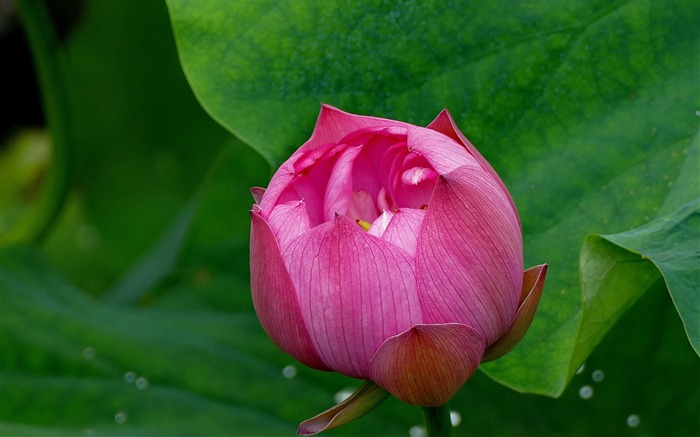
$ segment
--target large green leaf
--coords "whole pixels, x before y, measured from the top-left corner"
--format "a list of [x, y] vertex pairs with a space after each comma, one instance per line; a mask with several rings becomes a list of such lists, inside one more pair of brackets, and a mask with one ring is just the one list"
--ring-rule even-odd
[[[641, 226], [673, 204], [677, 206], [698, 196], [697, 150], [700, 50], [700, 4], [692, 1], [657, 2], [635, 1], [549, 2], [359, 2], [234, 2], [169, 0], [168, 5], [183, 67], [197, 98], [214, 118], [276, 165], [309, 136], [321, 101], [352, 111], [425, 124], [446, 106], [467, 135], [503, 177], [521, 211], [527, 265], [549, 262], [548, 278], [538, 316], [522, 344], [503, 359], [484, 367], [491, 376], [518, 390], [555, 395], [560, 394], [591, 347], [576, 348], [577, 338], [600, 324], [599, 316], [609, 317], [601, 336], [618, 315], [587, 311], [581, 306], [579, 280], [579, 247], [588, 233], [616, 233]], [[649, 284], [626, 284], [620, 306], [624, 310]], [[599, 293], [616, 292], [600, 287]]]
[[[663, 276], [664, 280], [682, 320], [688, 337], [695, 351], [700, 353], [700, 295], [697, 288], [700, 283], [700, 197], [680, 207], [667, 216], [660, 217], [642, 227], [614, 235], [606, 235], [597, 240], [589, 241], [588, 245], [600, 245], [604, 239], [630, 251], [631, 258], [654, 265]], [[619, 277], [620, 283], [640, 281], [639, 271], [635, 268], [634, 276], [627, 275]], [[618, 284], [609, 289], [625, 289]], [[587, 274], [593, 269], [587, 269]]]
[[72, 152], [70, 164], [74, 172], [73, 189], [58, 226], [50, 235], [45, 248], [54, 262], [94, 294], [98, 293], [111, 285], [148, 249], [171, 219], [193, 195], [223, 145], [235, 140], [207, 116], [192, 94], [179, 65], [165, 5], [159, 2], [93, 0], [76, 3], [83, 6], [77, 13], [76, 23], [54, 54], [62, 63], [65, 83], [55, 85], [66, 89], [68, 117]]
[[[292, 436], [298, 422], [330, 406], [337, 390], [360, 385], [339, 375], [305, 369], [280, 352], [268, 341], [251, 312], [224, 312], [192, 308], [173, 310], [158, 305], [148, 309], [112, 307], [90, 299], [69, 284], [33, 252], [16, 249], [1, 251], [0, 280], [0, 370], [0, 431], [3, 436], [65, 436], [88, 435], [119, 436]], [[632, 314], [626, 315], [588, 360], [586, 370], [573, 378], [576, 387], [557, 399], [522, 395], [501, 387], [477, 372], [450, 403], [451, 409], [461, 414], [462, 424], [457, 427], [457, 435], [632, 435], [636, 433], [673, 436], [694, 435], [700, 428], [695, 412], [700, 408], [698, 358], [683, 344], [682, 329], [669, 298], [658, 287], [642, 299]], [[327, 435], [348, 436], [365, 435], [400, 436], [421, 423], [417, 408], [391, 399], [361, 420], [332, 431]], [[592, 386], [596, 394], [589, 400], [579, 398], [578, 388]], [[632, 414], [642, 418], [638, 428], [630, 429], [625, 420]], [[298, 371], [294, 378], [285, 377], [282, 369], [291, 365]], [[604, 381], [591, 382], [592, 373], [603, 370]]]

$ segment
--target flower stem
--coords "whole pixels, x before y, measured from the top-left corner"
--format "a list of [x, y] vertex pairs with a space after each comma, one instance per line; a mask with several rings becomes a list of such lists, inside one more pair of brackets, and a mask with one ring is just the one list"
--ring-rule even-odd
[[422, 408], [425, 425], [428, 437], [454, 437], [454, 430], [451, 421], [449, 410], [446, 405], [439, 407], [424, 407]]

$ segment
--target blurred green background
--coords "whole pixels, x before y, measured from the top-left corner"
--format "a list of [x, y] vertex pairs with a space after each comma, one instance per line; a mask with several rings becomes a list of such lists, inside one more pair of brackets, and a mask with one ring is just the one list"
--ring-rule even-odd
[[[367, 2], [359, 11], [348, 3], [280, 2], [188, 2], [78, 0], [50, 3], [44, 20], [40, 1], [24, 1], [23, 22], [3, 2], [2, 41], [6, 92], [0, 161], [0, 229], [3, 241], [0, 263], [0, 431], [2, 435], [246, 436], [293, 435], [299, 422], [334, 404], [336, 395], [360, 385], [356, 380], [306, 369], [276, 349], [261, 330], [252, 310], [248, 280], [249, 187], [266, 185], [274, 166], [309, 135], [321, 100], [351, 111], [425, 124], [446, 105], [464, 132], [494, 165], [511, 190], [523, 217], [527, 264], [551, 263], [542, 310], [524, 344], [506, 359], [484, 370], [494, 378], [519, 390], [561, 396], [557, 398], [516, 393], [478, 371], [449, 405], [460, 417], [456, 435], [700, 436], [700, 361], [690, 345], [667, 285], [669, 276], [635, 254], [640, 248], [587, 240], [594, 247], [578, 258], [588, 233], [623, 233], [669, 214], [698, 196], [699, 10], [698, 2], [494, 2], [485, 7], [469, 3]], [[418, 435], [419, 409], [390, 399], [371, 415], [327, 435]], [[684, 284], [674, 289], [697, 318], [697, 246], [692, 246]], [[670, 227], [697, 243], [698, 207]], [[601, 251], [618, 261], [599, 278], [604, 285], [587, 286]], [[35, 38], [55, 27], [55, 45], [29, 49], [21, 25]], [[419, 29], [401, 50], [397, 28]], [[591, 295], [581, 297], [580, 278]], [[187, 77], [181, 67], [173, 25]], [[687, 331], [698, 319], [686, 318]], [[46, 118], [39, 112], [43, 94]]]

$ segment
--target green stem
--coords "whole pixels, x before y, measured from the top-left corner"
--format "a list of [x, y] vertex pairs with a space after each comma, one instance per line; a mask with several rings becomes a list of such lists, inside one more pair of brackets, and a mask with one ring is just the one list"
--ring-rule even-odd
[[24, 242], [39, 243], [46, 234], [62, 209], [70, 184], [69, 149], [72, 138], [71, 126], [69, 122], [70, 107], [66, 87], [65, 72], [61, 63], [59, 44], [46, 6], [42, 0], [16, 0], [16, 7], [31, 50], [42, 96], [44, 110], [51, 137], [52, 150], [50, 167], [38, 198], [24, 217], [2, 236], [2, 246]]
[[449, 409], [445, 406], [439, 407], [424, 407], [422, 408], [425, 425], [428, 437], [454, 437], [454, 430], [451, 421]]

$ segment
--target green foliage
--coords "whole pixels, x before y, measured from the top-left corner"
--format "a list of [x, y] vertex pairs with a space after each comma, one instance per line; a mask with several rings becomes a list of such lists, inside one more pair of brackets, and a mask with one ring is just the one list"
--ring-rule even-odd
[[[541, 309], [523, 343], [502, 360], [483, 366], [449, 405], [463, 416], [456, 435], [694, 435], [700, 433], [700, 364], [682, 329], [698, 348], [698, 202], [700, 183], [698, 129], [700, 49], [700, 5], [696, 2], [597, 1], [587, 2], [462, 2], [168, 1], [168, 9], [160, 2], [94, 0], [85, 3], [77, 24], [53, 53], [61, 74], [46, 76], [67, 93], [67, 117], [49, 118], [51, 131], [70, 132], [70, 191], [60, 216], [39, 248], [11, 247], [0, 251], [0, 435], [292, 435], [299, 422], [333, 405], [333, 394], [360, 383], [341, 376], [303, 368], [274, 347], [261, 330], [251, 307], [248, 278], [249, 187], [267, 185], [271, 164], [280, 164], [310, 134], [321, 101], [355, 112], [426, 124], [446, 106], [465, 133], [502, 176], [521, 212], [527, 265], [550, 263]], [[328, 435], [404, 435], [421, 420], [416, 409], [391, 398], [371, 414]], [[27, 176], [2, 155], [3, 220], [15, 200], [6, 181]], [[485, 374], [518, 391], [561, 396], [557, 399], [517, 393], [492, 382]], [[586, 384], [595, 390], [592, 399], [581, 399], [577, 391]], [[281, 369], [293, 364], [297, 376], [285, 379]], [[592, 371], [605, 371], [603, 382], [591, 381]], [[633, 429], [625, 421], [633, 413], [641, 418]], [[575, 374], [584, 359], [586, 371]]]
[[[674, 2], [674, 6], [638, 1], [563, 2], [555, 9], [550, 2], [407, 2], [401, 5], [390, 2], [301, 2], [218, 2], [169, 0], [169, 7], [183, 66], [198, 99], [215, 119], [274, 163], [279, 163], [308, 137], [320, 100], [350, 111], [426, 124], [445, 106], [452, 112], [465, 133], [500, 173], [521, 209], [527, 266], [547, 262], [551, 265], [539, 314], [523, 344], [503, 360], [483, 366], [492, 377], [518, 390], [558, 395], [597, 340], [584, 345], [575, 342], [600, 325], [597, 317], [610, 317], [608, 328], [615, 315], [583, 310], [580, 300], [578, 247], [589, 232], [621, 232], [650, 221], [673, 196], [684, 202], [699, 195], [697, 180], [698, 164], [696, 156], [700, 87], [697, 77], [700, 47], [696, 31], [700, 15], [697, 2]], [[629, 284], [619, 307], [627, 309], [647, 284]], [[598, 289], [600, 293], [615, 293], [613, 289]]]

